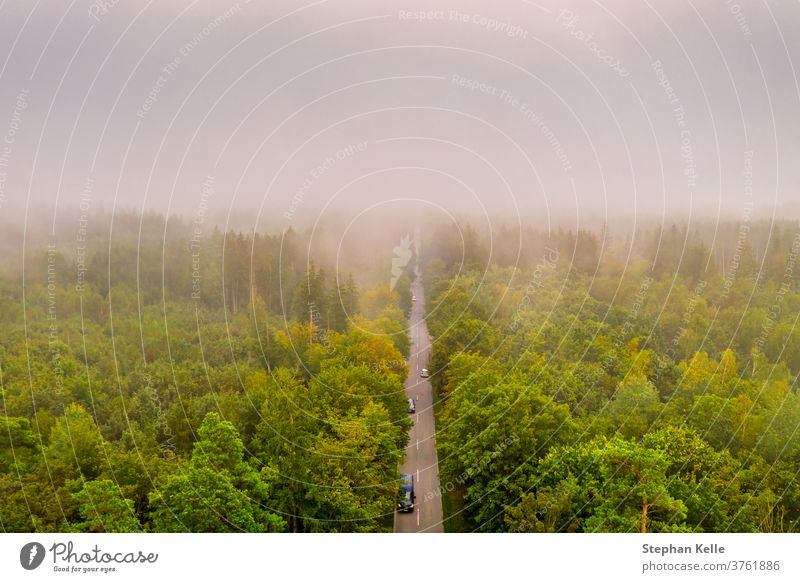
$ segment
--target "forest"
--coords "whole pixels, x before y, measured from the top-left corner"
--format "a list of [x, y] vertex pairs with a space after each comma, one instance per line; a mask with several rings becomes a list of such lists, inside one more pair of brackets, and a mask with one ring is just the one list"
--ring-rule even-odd
[[140, 532], [296, 532], [391, 531], [398, 475], [409, 426], [403, 389], [409, 345], [405, 312], [411, 303], [407, 274], [394, 292], [386, 286], [359, 289], [352, 277], [324, 271], [308, 258], [308, 240], [290, 230], [274, 237], [215, 230], [198, 237], [189, 223], [169, 224], [159, 215], [122, 214], [114, 218], [113, 234], [31, 241], [21, 269], [8, 269], [0, 283], [0, 497], [0, 526], [5, 531]]
[[800, 396], [796, 393], [800, 359], [799, 225], [794, 223], [628, 229], [566, 230], [426, 224], [421, 247], [394, 285], [389, 285], [390, 262], [346, 271], [313, 250], [309, 234], [290, 230], [271, 235], [207, 229], [198, 237], [190, 224], [153, 214], [115, 216], [113, 234], [89, 234], [85, 240], [36, 234], [21, 253], [5, 252], [0, 283], [0, 483], [0, 527], [7, 532], [391, 532], [399, 475], [411, 423], [403, 390], [409, 355], [410, 272], [419, 264], [426, 290], [440, 485], [447, 531], [506, 532], [790, 532], [800, 523]]
[[[796, 532], [800, 518], [800, 396], [796, 393], [800, 361], [799, 226], [794, 222], [723, 225], [718, 231], [675, 227], [641, 230], [615, 239], [606, 229], [596, 232], [521, 233], [525, 244], [490, 244], [494, 240], [473, 230], [464, 239], [472, 243], [465, 253], [445, 241], [454, 239], [443, 229], [425, 261], [425, 281], [432, 298], [427, 319], [434, 340], [431, 370], [438, 398], [437, 423], [441, 488], [449, 531], [534, 532]], [[524, 251], [524, 263], [514, 257]]]

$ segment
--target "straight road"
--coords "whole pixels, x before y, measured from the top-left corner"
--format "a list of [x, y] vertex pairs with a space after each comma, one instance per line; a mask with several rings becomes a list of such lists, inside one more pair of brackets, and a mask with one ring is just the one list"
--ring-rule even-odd
[[411, 341], [410, 358], [408, 362], [410, 372], [405, 384], [406, 394], [415, 401], [416, 414], [412, 415], [413, 426], [410, 432], [410, 439], [401, 472], [413, 474], [416, 498], [414, 511], [410, 513], [395, 513], [394, 524], [394, 531], [399, 533], [420, 532], [443, 532], [443, 515], [439, 486], [438, 463], [435, 439], [435, 425], [431, 384], [428, 379], [419, 377], [421, 370], [428, 367], [431, 343], [425, 319], [425, 304], [424, 291], [418, 273], [412, 284], [411, 288], [416, 300], [413, 304], [409, 321]]

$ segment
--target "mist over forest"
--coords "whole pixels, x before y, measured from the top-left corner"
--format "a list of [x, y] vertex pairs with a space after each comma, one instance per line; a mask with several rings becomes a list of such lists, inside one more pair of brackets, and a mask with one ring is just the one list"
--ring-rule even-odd
[[654, 226], [621, 231], [554, 228], [435, 219], [322, 222], [313, 229], [263, 233], [242, 232], [156, 214], [97, 213], [85, 222], [62, 215], [53, 238], [45, 228], [25, 231], [24, 261], [18, 233], [6, 232], [0, 307], [4, 438], [13, 455], [2, 460], [0, 485], [7, 500], [0, 514], [5, 531], [389, 531], [394, 503], [395, 477], [410, 430], [401, 386], [414, 356], [406, 319], [413, 306], [412, 280], [421, 275], [428, 300], [425, 313], [433, 343], [430, 358], [442, 486], [426, 494], [442, 500], [446, 531], [793, 531], [799, 522], [796, 478], [800, 415], [797, 259], [800, 252], [800, 226], [796, 221]]
[[[800, 528], [800, 157], [797, 3], [716, 3], [430, 0], [137, 3], [88, 0], [63, 5], [0, 1], [0, 445], [0, 531], [34, 533], [796, 533]], [[22, 568], [32, 568], [38, 546], [30, 542], [19, 556]], [[423, 558], [447, 561], [434, 542]], [[753, 568], [773, 570], [773, 556], [762, 556]], [[324, 553], [302, 549], [313, 565]], [[487, 547], [513, 536], [487, 536]], [[396, 547], [389, 567], [407, 556]]]

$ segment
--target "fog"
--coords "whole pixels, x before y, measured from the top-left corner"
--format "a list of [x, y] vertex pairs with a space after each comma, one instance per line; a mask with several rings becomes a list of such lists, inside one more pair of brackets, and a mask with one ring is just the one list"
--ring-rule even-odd
[[800, 47], [800, 4], [649, 1], [561, 2], [355, 2], [97, 2], [44, 4], [13, 1], [0, 6], [0, 184], [0, 214], [4, 220], [58, 224], [56, 211], [72, 216], [84, 211], [150, 210], [250, 230], [307, 229], [334, 220], [348, 228], [472, 217], [477, 225], [498, 219], [545, 228], [560, 224], [595, 228], [605, 223], [769, 218], [797, 216], [800, 93], [794, 66]]

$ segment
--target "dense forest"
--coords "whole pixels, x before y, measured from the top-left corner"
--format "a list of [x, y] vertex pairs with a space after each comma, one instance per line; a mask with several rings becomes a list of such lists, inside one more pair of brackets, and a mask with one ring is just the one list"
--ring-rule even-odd
[[426, 290], [427, 320], [433, 343], [430, 371], [435, 393], [440, 492], [448, 531], [567, 532], [795, 531], [800, 521], [800, 396], [796, 393], [800, 361], [799, 226], [793, 223], [651, 228], [621, 232], [502, 227], [493, 231], [469, 225], [427, 225], [416, 257], [395, 274], [389, 261], [362, 260], [353, 271], [342, 270], [304, 234], [290, 230], [272, 235], [203, 229], [156, 215], [121, 214], [105, 234], [30, 235], [22, 252], [5, 249], [0, 280], [0, 524], [4, 531], [136, 532], [140, 531], [391, 532], [399, 474], [411, 424], [403, 389], [410, 348], [407, 318], [412, 302], [409, 274], [419, 264]]
[[716, 232], [675, 227], [632, 232], [615, 240], [609, 232], [523, 232], [524, 245], [509, 244], [474, 230], [468, 232], [466, 253], [449, 242], [455, 238], [444, 228], [434, 238], [440, 243], [428, 248], [424, 271], [430, 298], [428, 321], [433, 338], [432, 377], [438, 395], [437, 424], [441, 489], [450, 531], [587, 532], [796, 531], [800, 522], [800, 395], [796, 394], [800, 360], [799, 225], [787, 222], [776, 224], [724, 225]]
[[78, 232], [55, 241], [30, 240], [16, 272], [10, 268], [0, 283], [0, 497], [0, 526], [5, 531], [135, 532], [140, 531], [251, 532], [390, 531], [401, 462], [409, 425], [403, 388], [409, 345], [405, 312], [411, 303], [407, 274], [393, 292], [386, 286], [359, 289], [351, 275], [330, 273], [309, 259], [308, 239], [290, 230], [273, 237], [215, 230], [198, 235], [188, 223], [169, 224], [161, 216], [122, 214], [113, 219], [113, 236]]

